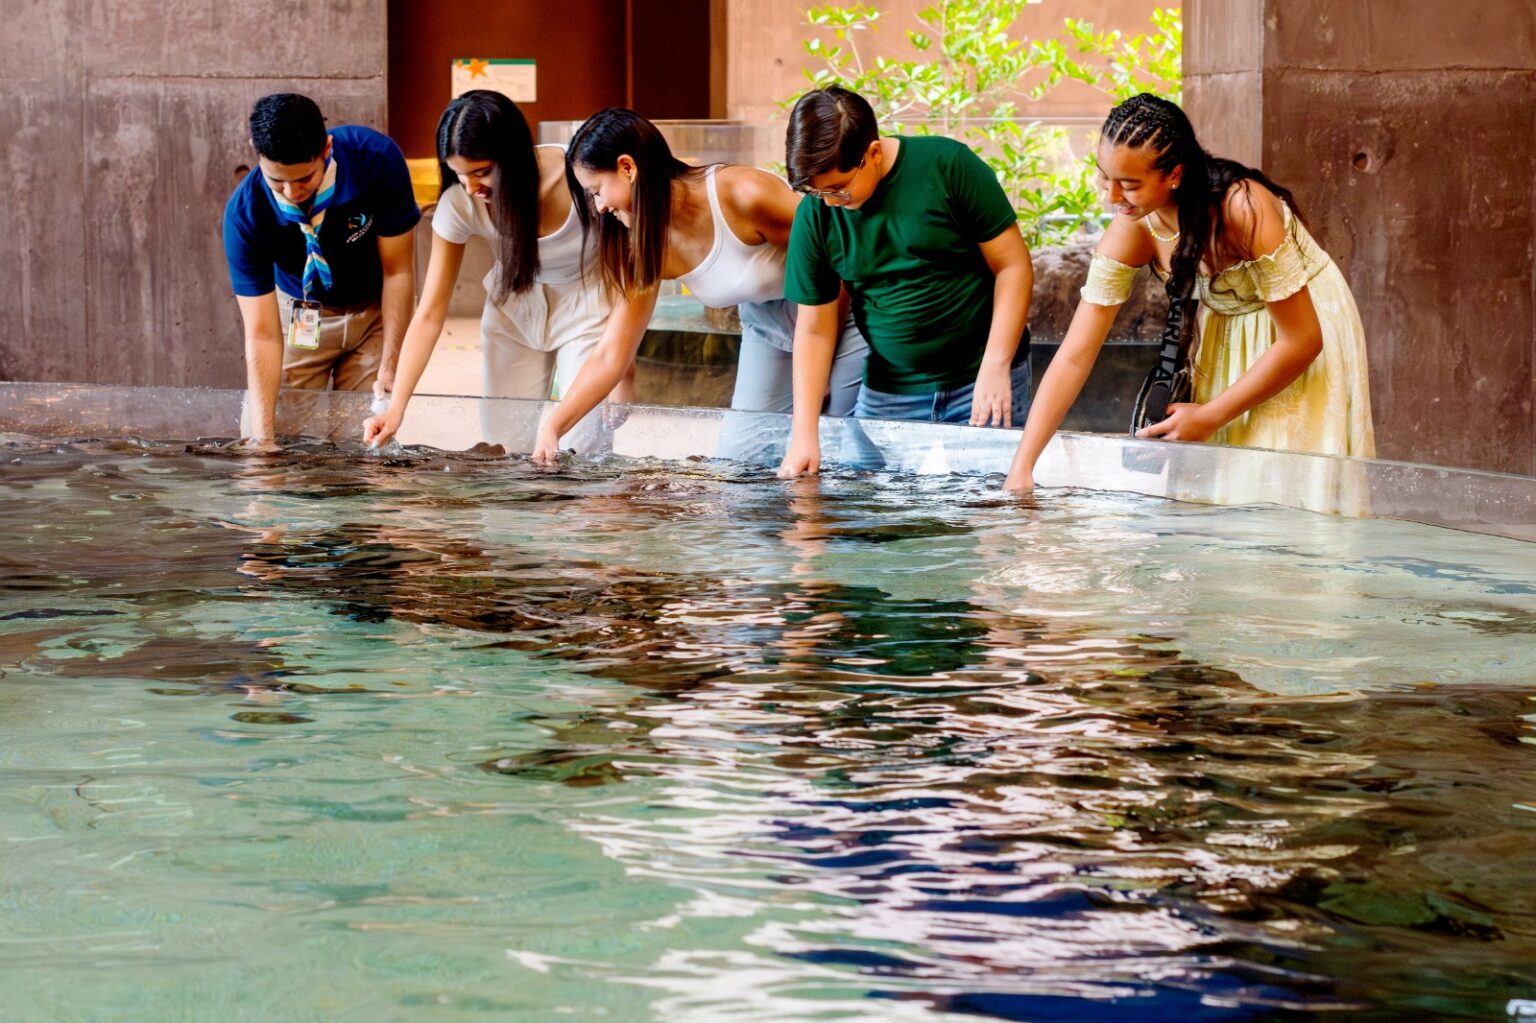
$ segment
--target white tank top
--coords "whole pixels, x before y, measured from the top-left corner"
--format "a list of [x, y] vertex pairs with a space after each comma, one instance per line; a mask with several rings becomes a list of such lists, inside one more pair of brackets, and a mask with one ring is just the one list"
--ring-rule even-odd
[[711, 250], [694, 269], [678, 278], [706, 307], [724, 308], [745, 303], [760, 303], [784, 298], [785, 251], [767, 241], [752, 246], [741, 241], [726, 222], [718, 198], [715, 174], [717, 165], [707, 169], [706, 186], [711, 210], [714, 235]]
[[[595, 246], [588, 250], [583, 267], [583, 236], [574, 201], [565, 221], [555, 232], [536, 239], [540, 268], [535, 278], [541, 283], [555, 285], [572, 283], [580, 279], [595, 263]], [[498, 234], [492, 221], [488, 203], [474, 199], [456, 182], [443, 194], [434, 213], [432, 226], [435, 233], [456, 244], [465, 244], [470, 236], [481, 236], [493, 245], [493, 258]], [[563, 154], [564, 146], [547, 146], [560, 150]], [[487, 280], [494, 281], [494, 272]]]
[[[595, 261], [595, 245], [586, 252], [586, 267], [583, 266], [583, 234], [573, 197], [566, 221], [553, 233], [537, 239], [540, 267], [537, 277], [542, 283], [555, 284], [571, 283], [581, 278], [585, 269], [590, 269]], [[566, 147], [555, 145], [538, 147], [556, 148], [564, 155]]]

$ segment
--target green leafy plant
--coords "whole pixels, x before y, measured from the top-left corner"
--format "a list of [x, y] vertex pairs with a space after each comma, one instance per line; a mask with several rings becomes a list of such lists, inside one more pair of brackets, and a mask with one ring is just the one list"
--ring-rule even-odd
[[1144, 90], [1178, 97], [1181, 26], [1177, 9], [1157, 11], [1153, 17], [1156, 32], [1127, 39], [1120, 32], [1097, 33], [1090, 23], [1067, 19], [1062, 39], [1034, 43], [1012, 30], [1028, 0], [936, 0], [917, 14], [922, 28], [905, 32], [916, 59], [893, 59], [874, 52], [881, 9], [864, 2], [816, 6], [806, 12], [814, 34], [803, 42], [804, 51], [819, 64], [805, 72], [812, 88], [839, 82], [869, 99], [884, 133], [949, 136], [965, 142], [987, 161], [1015, 205], [1025, 237], [1032, 246], [1060, 243], [1100, 220], [1102, 212], [1094, 184], [1091, 159], [1074, 154], [1067, 131], [1025, 116], [1018, 103], [1038, 100], [1064, 79], [1086, 82], [1116, 98]]
[[1049, 73], [1030, 90], [1032, 98], [1042, 97], [1064, 79], [1079, 80], [1099, 90], [1118, 102], [1145, 91], [1180, 103], [1182, 99], [1182, 22], [1180, 9], [1157, 9], [1150, 15], [1156, 32], [1127, 37], [1117, 29], [1099, 33], [1089, 21], [1066, 18], [1064, 38], [1031, 43], [1031, 60]]

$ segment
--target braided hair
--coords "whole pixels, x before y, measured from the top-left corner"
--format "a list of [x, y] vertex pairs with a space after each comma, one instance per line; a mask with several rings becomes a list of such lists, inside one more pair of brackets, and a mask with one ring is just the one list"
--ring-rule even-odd
[[1291, 192], [1272, 181], [1260, 171], [1232, 160], [1212, 156], [1199, 144], [1189, 118], [1177, 104], [1143, 92], [1113, 107], [1101, 130], [1101, 141], [1131, 148], [1148, 147], [1155, 156], [1151, 166], [1165, 175], [1182, 165], [1182, 178], [1174, 193], [1181, 235], [1170, 264], [1169, 296], [1190, 296], [1201, 260], [1209, 247], [1214, 266], [1237, 261], [1248, 255], [1237, 250], [1226, 234], [1226, 196], [1235, 184], [1247, 192], [1250, 182], [1258, 182], [1282, 200], [1299, 220], [1302, 215]]

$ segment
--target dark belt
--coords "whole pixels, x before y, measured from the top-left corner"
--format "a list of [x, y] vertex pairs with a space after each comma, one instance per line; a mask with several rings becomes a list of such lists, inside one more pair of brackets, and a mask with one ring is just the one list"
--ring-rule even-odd
[[[347, 305], [339, 305], [321, 304], [321, 317], [351, 315], [365, 312], [378, 306], [379, 300], [377, 300]], [[291, 304], [302, 300], [279, 291], [280, 296]]]

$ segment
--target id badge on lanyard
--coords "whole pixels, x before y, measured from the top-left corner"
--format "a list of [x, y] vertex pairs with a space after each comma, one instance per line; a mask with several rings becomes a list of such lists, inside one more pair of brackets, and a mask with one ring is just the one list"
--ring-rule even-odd
[[321, 307], [320, 303], [308, 300], [296, 300], [292, 303], [286, 342], [289, 347], [296, 349], [313, 350], [319, 348], [320, 318]]

